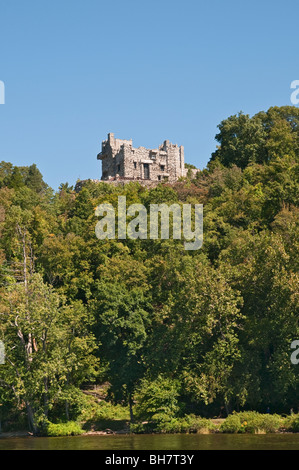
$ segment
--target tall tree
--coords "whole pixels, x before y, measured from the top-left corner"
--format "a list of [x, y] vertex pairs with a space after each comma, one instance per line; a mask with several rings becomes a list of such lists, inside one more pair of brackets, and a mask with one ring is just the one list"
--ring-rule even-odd
[[1, 303], [1, 313], [0, 334], [4, 341], [6, 352], [6, 364], [0, 368], [0, 388], [11, 391], [11, 395], [19, 405], [25, 404], [27, 412], [29, 427], [35, 434], [38, 430], [39, 426], [48, 419], [51, 408], [61, 401], [65, 402], [70, 385], [78, 386], [86, 379], [91, 379], [95, 373], [96, 361], [92, 355], [95, 346], [93, 337], [88, 331], [88, 316], [83, 306], [77, 303], [71, 307], [63, 306], [63, 302], [50, 286], [44, 284], [40, 275], [35, 274], [31, 276], [27, 275], [25, 281], [21, 283], [12, 283], [6, 287]]

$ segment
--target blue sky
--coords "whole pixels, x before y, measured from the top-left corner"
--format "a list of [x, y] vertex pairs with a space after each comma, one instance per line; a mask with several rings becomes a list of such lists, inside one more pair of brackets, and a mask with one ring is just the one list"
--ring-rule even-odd
[[251, 115], [275, 105], [290, 105], [290, 83], [299, 78], [298, 43], [299, 4], [297, 0], [252, 0], [248, 2], [238, 0], [150, 0], [50, 0], [0, 0], [0, 80], [5, 83], [6, 104], [0, 106], [0, 159], [19, 165], [37, 164], [47, 183], [56, 190], [61, 182], [75, 183], [77, 179], [100, 178], [101, 169], [96, 157], [108, 132], [114, 132], [117, 138], [132, 139], [134, 145], [155, 148], [166, 139], [185, 147], [185, 160], [201, 168], [205, 167], [216, 145], [214, 138], [220, 121], [241, 111]]

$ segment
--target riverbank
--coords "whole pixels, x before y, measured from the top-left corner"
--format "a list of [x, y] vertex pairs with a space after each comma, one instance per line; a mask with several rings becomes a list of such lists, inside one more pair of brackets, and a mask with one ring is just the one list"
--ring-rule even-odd
[[[123, 420], [110, 420], [111, 427], [104, 428], [103, 425], [106, 421], [93, 422], [92, 424], [87, 422], [83, 423], [73, 422], [55, 424], [50, 423], [39, 436], [57, 437], [76, 436], [83, 436], [90, 437], [94, 436], [125, 435], [135, 435], [139, 434], [148, 435], [179, 434], [286, 434], [299, 433], [299, 414], [287, 416], [264, 414], [251, 411], [247, 412], [234, 413], [223, 419], [208, 419], [193, 415], [189, 415], [179, 418], [171, 418], [164, 416], [160, 420], [139, 422], [133, 424]], [[32, 433], [25, 431], [13, 431], [0, 434], [0, 438], [10, 438], [33, 437]]]
[[18, 438], [31, 437], [33, 437], [33, 434], [27, 431], [17, 431], [15, 432], [8, 432], [0, 433], [0, 439]]

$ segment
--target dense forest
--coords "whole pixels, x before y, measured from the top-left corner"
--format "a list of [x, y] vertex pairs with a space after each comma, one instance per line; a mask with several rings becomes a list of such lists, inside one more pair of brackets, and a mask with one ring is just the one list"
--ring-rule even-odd
[[[250, 410], [286, 413], [299, 408], [299, 366], [291, 364], [291, 342], [299, 338], [298, 311], [298, 209], [299, 108], [286, 106], [271, 108], [252, 117], [242, 113], [221, 121], [216, 139], [218, 145], [207, 166], [193, 179], [187, 177], [174, 184], [163, 183], [150, 190], [136, 182], [118, 186], [88, 181], [78, 193], [67, 183], [61, 184], [57, 192], [48, 187], [36, 165], [18, 167], [8, 162], [0, 163], [0, 339], [5, 345], [5, 364], [0, 366], [0, 410], [3, 426], [28, 427], [35, 432], [46, 423], [80, 419], [86, 408], [84, 390], [92, 384], [109, 384], [106, 401], [114, 406], [127, 406], [133, 420], [194, 414], [201, 417], [224, 416], [235, 411]], [[128, 205], [141, 202], [147, 209], [153, 203], [204, 204], [204, 240], [201, 250], [186, 251], [182, 240], [99, 240], [95, 235], [96, 218], [95, 209], [100, 203], [111, 203], [117, 209], [118, 196], [126, 196]]]

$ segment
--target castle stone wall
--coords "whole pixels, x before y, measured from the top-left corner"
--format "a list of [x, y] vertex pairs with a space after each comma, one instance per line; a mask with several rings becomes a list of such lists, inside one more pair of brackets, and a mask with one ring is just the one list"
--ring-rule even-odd
[[121, 179], [128, 180], [148, 180], [153, 182], [166, 181], [173, 182], [186, 175], [184, 159], [184, 147], [172, 144], [167, 140], [156, 149], [147, 149], [144, 147], [134, 148], [132, 140], [125, 140], [117, 139], [110, 133], [107, 140], [103, 141], [101, 153], [98, 155], [98, 159], [102, 161], [102, 181], [109, 181]]

